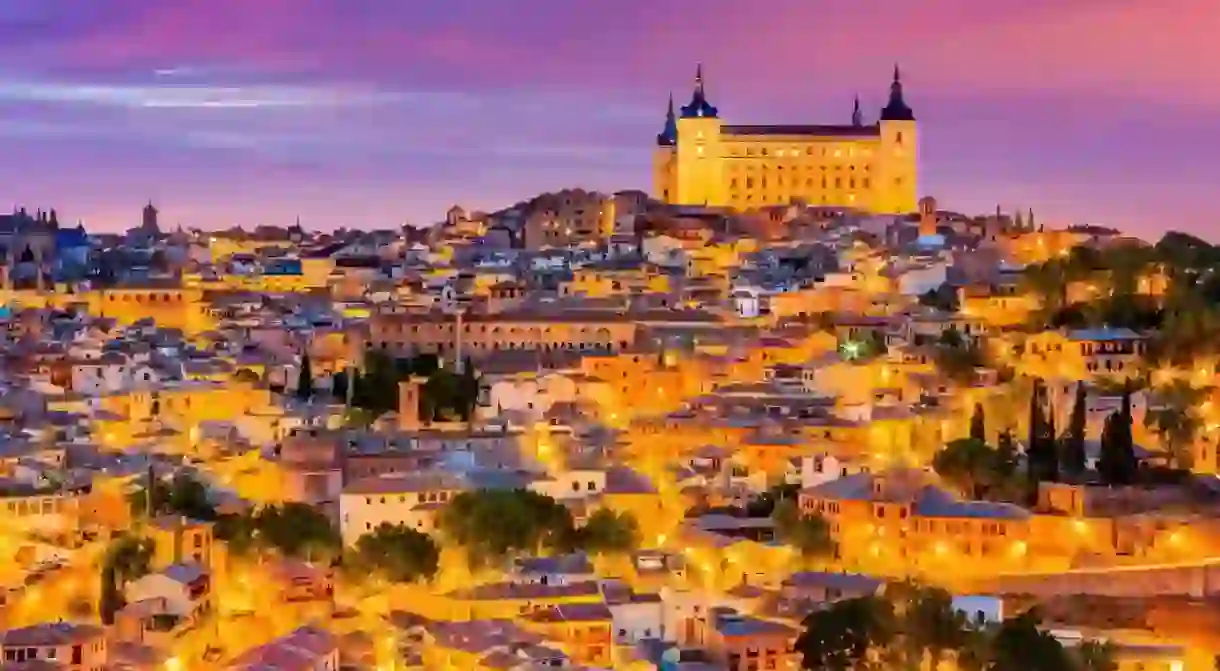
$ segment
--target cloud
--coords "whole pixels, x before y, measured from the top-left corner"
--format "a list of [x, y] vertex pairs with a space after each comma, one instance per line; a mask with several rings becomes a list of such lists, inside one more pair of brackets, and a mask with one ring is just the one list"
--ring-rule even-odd
[[116, 85], [0, 80], [0, 101], [11, 102], [75, 104], [136, 108], [185, 108], [228, 109], [348, 106], [390, 104], [402, 101], [396, 93], [341, 86], [283, 86], [279, 85], [219, 86], [194, 85], [188, 86]]

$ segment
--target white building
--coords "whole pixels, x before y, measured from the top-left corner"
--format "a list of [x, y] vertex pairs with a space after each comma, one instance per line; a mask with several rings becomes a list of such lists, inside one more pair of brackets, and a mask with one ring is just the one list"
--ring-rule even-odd
[[463, 477], [440, 471], [395, 473], [358, 480], [347, 485], [340, 496], [340, 532], [345, 544], [352, 545], [364, 534], [370, 533], [383, 524], [400, 525], [426, 533], [435, 529], [437, 514], [454, 496], [470, 488], [468, 481]]

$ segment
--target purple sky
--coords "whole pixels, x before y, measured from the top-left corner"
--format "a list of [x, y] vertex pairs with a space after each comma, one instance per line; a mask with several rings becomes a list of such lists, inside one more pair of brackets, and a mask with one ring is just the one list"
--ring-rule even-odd
[[1172, 227], [1220, 239], [1213, 208], [1220, 177], [1220, 4], [1211, 0], [865, 0], [829, 3], [806, 0], [618, 0], [611, 2], [524, 0], [4, 0], [0, 5], [0, 206], [57, 207], [65, 219], [108, 230], [132, 225], [149, 197], [161, 207], [165, 223], [207, 227], [301, 222], [318, 228], [387, 226], [435, 221], [451, 203], [493, 209], [540, 192], [573, 186], [607, 190], [648, 187], [650, 155], [669, 91], [686, 99], [696, 61], [705, 63], [709, 95], [729, 122], [847, 122], [856, 92], [870, 117], [882, 106], [893, 62], [902, 63], [909, 101], [921, 122], [922, 190], [950, 208], [988, 212], [996, 205], [1033, 207], [1045, 223], [1107, 223], [1150, 236]]

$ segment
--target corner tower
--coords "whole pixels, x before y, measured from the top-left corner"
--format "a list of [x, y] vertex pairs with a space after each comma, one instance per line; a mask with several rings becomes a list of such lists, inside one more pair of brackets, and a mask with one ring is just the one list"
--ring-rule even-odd
[[678, 131], [672, 93], [669, 98], [666, 120], [662, 132], [657, 135], [653, 159], [653, 196], [666, 203], [673, 202], [676, 195], [676, 183], [677, 167], [676, 158]]
[[915, 212], [918, 208], [917, 183], [918, 140], [916, 122], [913, 111], [905, 101], [899, 66], [895, 65], [887, 105], [882, 109], [879, 122], [881, 153], [879, 163], [881, 183], [876, 207], [880, 212], [900, 214]]
[[685, 205], [719, 206], [727, 201], [723, 176], [723, 148], [721, 140], [722, 123], [719, 117], [717, 108], [707, 100], [701, 64], [697, 69], [691, 101], [681, 108], [681, 115], [676, 121], [677, 128], [675, 186], [669, 202]]

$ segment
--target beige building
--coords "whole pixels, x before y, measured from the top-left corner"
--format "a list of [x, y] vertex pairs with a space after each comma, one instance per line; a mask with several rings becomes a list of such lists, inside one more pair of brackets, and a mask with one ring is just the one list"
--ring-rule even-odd
[[654, 159], [654, 195], [665, 202], [682, 205], [725, 207], [747, 210], [800, 200], [809, 204], [853, 208], [882, 213], [911, 213], [917, 209], [917, 128], [914, 114], [905, 102], [899, 71], [896, 66], [888, 100], [877, 122], [865, 125], [858, 99], [849, 125], [729, 125], [707, 98], [701, 67], [697, 74], [691, 101], [675, 114], [672, 97], [664, 130], [658, 135]]

